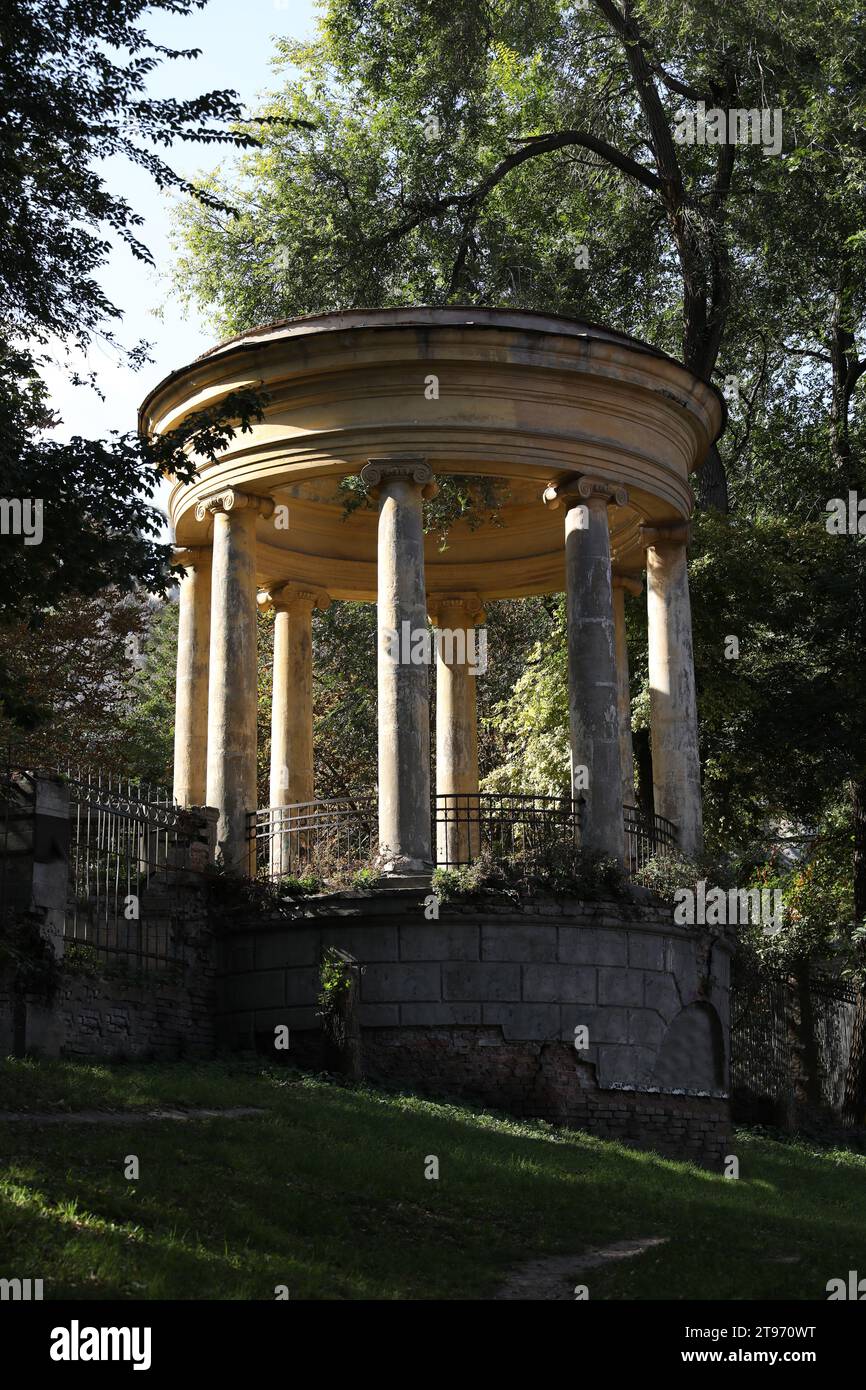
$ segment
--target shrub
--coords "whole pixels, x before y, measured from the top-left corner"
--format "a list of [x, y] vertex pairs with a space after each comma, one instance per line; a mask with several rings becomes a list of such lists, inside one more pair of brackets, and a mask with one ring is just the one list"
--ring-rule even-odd
[[0, 973], [8, 973], [18, 993], [36, 995], [49, 1002], [57, 986], [60, 967], [52, 945], [43, 937], [39, 923], [25, 914], [12, 913], [0, 926]]
[[587, 900], [620, 895], [625, 891], [625, 874], [618, 859], [578, 848], [571, 841], [548, 843], [526, 855], [493, 856], [488, 852], [481, 855], [468, 866], [451, 869], [436, 869], [433, 875], [433, 888], [441, 900], [488, 891], [501, 891], [527, 895], [540, 892], [572, 896]]
[[351, 881], [353, 887], [360, 891], [371, 891], [376, 889], [382, 881], [382, 876], [376, 869], [365, 867], [357, 870], [353, 875]]
[[470, 865], [451, 868], [438, 867], [434, 869], [431, 884], [433, 891], [442, 902], [463, 896], [470, 896], [477, 893], [487, 886], [492, 886], [492, 875], [487, 864], [479, 858]]
[[308, 873], [301, 877], [287, 875], [276, 881], [279, 894], [284, 897], [307, 896], [316, 894], [322, 891], [324, 885], [322, 880], [314, 874]]
[[633, 881], [640, 886], [647, 888], [666, 901], [673, 903], [675, 893], [679, 890], [687, 889], [697, 893], [698, 883], [705, 882], [707, 886], [727, 889], [739, 887], [731, 862], [706, 856], [698, 860], [690, 859], [676, 851], [666, 851], [652, 857], [646, 864], [633, 875]]

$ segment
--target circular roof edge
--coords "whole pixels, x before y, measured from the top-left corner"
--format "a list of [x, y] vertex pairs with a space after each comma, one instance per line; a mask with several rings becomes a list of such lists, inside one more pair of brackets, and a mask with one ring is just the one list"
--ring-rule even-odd
[[139, 421], [141, 426], [150, 403], [168, 386], [196, 366], [220, 357], [275, 342], [330, 332], [399, 328], [473, 327], [547, 333], [605, 342], [669, 362], [702, 383], [718, 397], [722, 412], [717, 439], [724, 430], [727, 419], [727, 403], [721, 391], [710, 381], [694, 372], [678, 359], [644, 341], [593, 322], [533, 309], [517, 309], [470, 305], [429, 306], [419, 305], [382, 308], [356, 308], [276, 320], [222, 341], [166, 376], [147, 393], [139, 409]]
[[320, 313], [273, 321], [224, 340], [204, 352], [196, 360], [206, 360], [236, 346], [267, 340], [300, 336], [309, 333], [350, 330], [354, 328], [388, 327], [487, 326], [494, 328], [511, 328], [597, 338], [642, 350], [662, 358], [670, 356], [641, 340], [593, 322], [538, 310], [466, 305], [431, 306], [418, 305], [381, 308], [358, 308]]

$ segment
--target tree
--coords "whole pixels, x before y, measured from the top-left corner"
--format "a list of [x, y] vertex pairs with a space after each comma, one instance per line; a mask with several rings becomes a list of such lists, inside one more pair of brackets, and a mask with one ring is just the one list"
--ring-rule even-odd
[[124, 199], [109, 188], [96, 162], [118, 155], [151, 173], [159, 187], [191, 190], [191, 185], [173, 171], [157, 151], [177, 140], [252, 145], [255, 135], [230, 129], [244, 114], [234, 91], [214, 91], [188, 101], [150, 99], [146, 93], [147, 77], [160, 62], [193, 59], [199, 50], [176, 50], [152, 43], [141, 23], [150, 11], [185, 15], [206, 5], [203, 0], [6, 0], [0, 19], [0, 271], [4, 334], [13, 340], [45, 344], [51, 336], [86, 349], [93, 336], [121, 318], [122, 310], [108, 301], [96, 277], [107, 253], [106, 233], [115, 233], [137, 259], [151, 264], [152, 258], [136, 233], [143, 220]]
[[[39, 373], [41, 352], [52, 341], [85, 350], [96, 335], [112, 338], [122, 310], [108, 301], [96, 277], [115, 234], [141, 262], [152, 259], [136, 233], [142, 218], [106, 185], [97, 161], [118, 154], [150, 172], [160, 187], [193, 190], [163, 159], [158, 149], [179, 140], [249, 146], [257, 139], [251, 129], [233, 129], [243, 113], [233, 91], [216, 91], [188, 101], [149, 99], [146, 77], [160, 61], [193, 58], [198, 50], [174, 50], [150, 42], [141, 22], [148, 11], [188, 14], [207, 0], [7, 0], [0, 16], [0, 490], [6, 509], [0, 547], [0, 623], [38, 625], [43, 614], [67, 594], [93, 595], [110, 584], [164, 589], [169, 548], [156, 542], [162, 519], [150, 503], [163, 472], [190, 477], [193, 449], [206, 458], [238, 428], [244, 428], [256, 406], [253, 396], [239, 396], [185, 427], [181, 434], [152, 444], [131, 433], [100, 442], [76, 438], [64, 446], [44, 438], [51, 422]], [[32, 722], [34, 708], [0, 667], [0, 704], [8, 716]], [[126, 350], [134, 365], [146, 359], [141, 343]]]
[[[866, 772], [862, 707], [865, 593], [861, 537], [828, 535], [823, 519], [829, 500], [862, 488], [864, 341], [865, 33], [855, 5], [799, 0], [770, 16], [755, 0], [733, 7], [665, 0], [593, 0], [582, 6], [508, 0], [458, 7], [434, 0], [330, 0], [319, 39], [308, 45], [280, 44], [281, 61], [297, 69], [265, 106], [267, 116], [308, 119], [314, 129], [266, 128], [261, 149], [244, 156], [238, 176], [215, 172], [201, 191], [236, 204], [237, 217], [191, 202], [183, 215], [179, 281], [228, 334], [274, 318], [357, 305], [466, 302], [529, 307], [607, 322], [680, 356], [697, 374], [731, 382], [728, 428], [698, 485], [703, 509], [732, 513], [725, 523], [708, 513], [695, 527], [691, 565], [707, 828], [713, 845], [758, 862], [786, 822], [816, 845], [832, 822], [853, 850], [855, 924], [866, 911]], [[509, 692], [489, 737], [488, 785], [553, 788], [563, 778], [566, 721], [561, 618]], [[699, 105], [728, 111], [781, 113], [784, 137], [776, 156], [706, 125], [691, 142], [680, 138]], [[634, 707], [642, 748], [647, 704], [645, 617], [630, 603]], [[859, 1106], [866, 1110], [866, 993]], [[725, 658], [726, 637], [739, 636], [740, 657]]]
[[[692, 370], [708, 379], [734, 348], [742, 370], [763, 357], [760, 339], [731, 338], [731, 327], [752, 328], [747, 306], [753, 276], [735, 254], [752, 205], [766, 213], [778, 175], [757, 144], [723, 138], [715, 128], [687, 143], [679, 138], [699, 102], [711, 110], [761, 110], [776, 87], [787, 96], [786, 129], [796, 126], [813, 92], [797, 75], [826, 76], [814, 54], [826, 52], [831, 25], [805, 0], [780, 24], [754, 2], [720, 12], [717, 5], [601, 0], [583, 6], [498, 0], [483, 6], [331, 0], [319, 40], [311, 45], [281, 43], [281, 60], [301, 70], [266, 106], [267, 115], [308, 119], [313, 130], [270, 129], [235, 181], [213, 175], [201, 191], [236, 202], [239, 217], [191, 204], [185, 216], [186, 255], [178, 277], [232, 334], [276, 317], [345, 306], [422, 302], [513, 303], [599, 319], [679, 354]], [[713, 453], [701, 477], [703, 501], [727, 509], [727, 482], [720, 458]], [[835, 51], [860, 36], [854, 12], [837, 5], [832, 17]]]
[[97, 595], [65, 597], [43, 613], [37, 633], [27, 621], [0, 625], [0, 659], [15, 680], [34, 716], [25, 749], [18, 748], [23, 736], [20, 725], [6, 718], [0, 724], [0, 737], [10, 745], [13, 758], [27, 754], [53, 767], [65, 761], [86, 763], [164, 782], [165, 767], [143, 766], [130, 729], [129, 711], [138, 667], [143, 663], [154, 614], [151, 604], [140, 595], [109, 587]]

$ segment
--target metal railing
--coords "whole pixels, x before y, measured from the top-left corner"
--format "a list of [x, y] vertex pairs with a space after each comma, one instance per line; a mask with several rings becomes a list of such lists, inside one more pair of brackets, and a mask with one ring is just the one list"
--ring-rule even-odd
[[524, 794], [467, 793], [439, 795], [435, 798], [436, 859], [439, 867], [454, 868], [468, 865], [483, 852], [488, 853], [496, 860], [519, 860], [527, 864], [559, 845], [574, 845], [579, 821], [579, 808], [570, 797]]
[[677, 826], [664, 817], [654, 814], [648, 819], [635, 806], [625, 805], [623, 809], [624, 817], [625, 852], [625, 867], [631, 875], [641, 868], [654, 856], [666, 852], [675, 852], [678, 847]]
[[25, 771], [29, 773], [61, 777], [71, 785], [76, 784], [98, 797], [115, 797], [130, 803], [156, 805], [170, 807], [175, 805], [171, 791], [166, 786], [132, 777], [128, 774], [108, 769], [65, 756], [46, 756], [42, 750], [23, 743], [5, 744], [5, 764], [7, 775], [12, 771]]
[[[454, 868], [469, 865], [484, 852], [496, 860], [518, 860], [528, 865], [559, 847], [573, 846], [578, 834], [580, 807], [570, 797], [552, 795], [467, 793], [436, 796], [432, 806], [436, 864], [441, 867]], [[313, 875], [324, 880], [340, 878], [371, 863], [378, 848], [377, 801], [375, 795], [365, 795], [261, 809], [251, 819], [257, 875], [275, 879]], [[677, 832], [673, 823], [658, 815], [647, 821], [634, 806], [624, 806], [624, 857], [627, 871], [633, 873], [657, 853], [677, 848]]]
[[811, 967], [799, 978], [794, 974], [755, 959], [742, 949], [735, 954], [731, 966], [731, 1060], [730, 1077], [734, 1119], [747, 1124], [760, 1123], [792, 1125], [799, 1105], [805, 1104], [806, 1059], [811, 1057], [812, 1084], [817, 1093], [811, 1101], [839, 1116], [844, 1100], [846, 1076], [851, 1052], [857, 992], [852, 981], [825, 975]]
[[172, 803], [155, 795], [163, 790], [97, 774], [94, 778], [70, 779], [69, 895], [64, 934], [67, 944], [133, 959], [142, 969], [179, 960], [182, 952], [177, 923], [177, 881], [181, 866], [178, 861], [177, 833], [185, 813]]
[[68, 878], [63, 930], [66, 947], [86, 948], [98, 958], [121, 957], [144, 970], [177, 962], [182, 956], [179, 885], [192, 867], [204, 868], [208, 858], [205, 844], [198, 863], [188, 853], [190, 838], [188, 814], [174, 803], [167, 788], [116, 773], [63, 760], [54, 760], [18, 747], [6, 748], [5, 766], [0, 766], [0, 908], [24, 909], [29, 901], [27, 865], [32, 859], [38, 823], [36, 791], [38, 777], [61, 778], [68, 791], [68, 845], [54, 847], [66, 853]]
[[257, 875], [273, 878], [314, 876], [325, 879], [338, 875], [345, 875], [370, 864], [378, 849], [378, 821], [377, 800], [373, 795], [363, 794], [358, 796], [314, 801], [259, 810], [254, 815], [251, 831], [255, 844], [255, 862]]

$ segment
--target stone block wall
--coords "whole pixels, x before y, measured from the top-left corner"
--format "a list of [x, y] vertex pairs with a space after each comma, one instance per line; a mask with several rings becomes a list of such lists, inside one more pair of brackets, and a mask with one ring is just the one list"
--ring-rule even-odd
[[460, 1096], [515, 1113], [564, 1123], [717, 1166], [723, 1153], [728, 1124], [729, 938], [674, 925], [668, 911], [627, 900], [592, 904], [568, 900], [537, 900], [520, 904], [480, 901], [442, 905], [438, 921], [426, 921], [420, 894], [398, 893], [314, 900], [298, 905], [291, 920], [235, 919], [227, 929], [219, 990], [219, 1035], [231, 1047], [273, 1052], [275, 1028], [287, 1024], [291, 1035], [290, 1057], [304, 1066], [318, 1064], [320, 1029], [316, 1003], [320, 959], [327, 946], [341, 947], [361, 962], [360, 1011], [364, 1071], [367, 1077], [436, 1094]]

